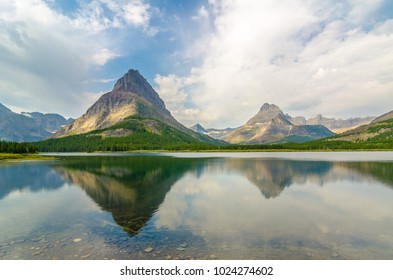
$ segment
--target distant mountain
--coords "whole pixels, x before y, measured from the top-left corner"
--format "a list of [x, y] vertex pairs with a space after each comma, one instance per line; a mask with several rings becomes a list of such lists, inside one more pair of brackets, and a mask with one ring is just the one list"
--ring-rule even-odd
[[196, 124], [193, 126], [189, 127], [189, 129], [193, 130], [195, 132], [203, 134], [207, 134], [207, 130], [202, 127], [198, 122], [197, 124]]
[[[359, 126], [371, 123], [375, 118], [375, 116], [360, 117], [345, 119], [326, 118], [320, 114], [313, 118], [307, 119], [305, 122], [300, 124], [313, 125], [322, 125], [326, 127], [330, 130], [336, 133], [341, 133], [355, 128]], [[296, 117], [292, 122], [295, 124], [304, 117]]]
[[216, 139], [221, 140], [228, 134], [232, 131], [234, 130], [234, 128], [230, 128], [220, 129], [210, 128], [206, 129], [203, 127], [198, 123], [193, 126], [190, 127], [190, 129], [198, 133], [202, 134], [207, 135], [212, 138]]
[[38, 112], [22, 112], [21, 115], [28, 117], [33, 119], [37, 125], [41, 127], [47, 131], [52, 134], [59, 130], [60, 128], [73, 121], [73, 119], [72, 118], [66, 119], [62, 116], [58, 114], [55, 114], [51, 113], [45, 114]]
[[288, 142], [303, 142], [335, 135], [328, 129], [321, 125], [294, 125], [277, 105], [265, 103], [257, 114], [250, 119], [246, 124], [238, 128], [226, 135], [223, 139], [224, 140], [230, 143], [239, 144], [262, 144]]
[[[320, 114], [313, 118], [306, 119], [305, 117], [301, 116], [293, 117], [287, 114], [284, 114], [278, 106], [272, 104], [263, 115], [258, 114], [248, 121], [246, 125], [258, 125], [258, 123], [264, 123], [276, 117], [281, 114], [281, 120], [285, 119], [298, 128], [305, 125], [311, 126], [320, 125], [327, 127], [332, 132], [337, 133], [341, 133], [372, 122], [376, 116], [358, 117], [346, 119], [326, 118]], [[205, 129], [198, 124], [189, 128], [197, 132], [208, 135], [213, 138], [218, 139], [227, 139], [226, 136], [237, 128], [216, 129], [212, 128]], [[303, 137], [298, 137], [295, 135], [288, 136], [284, 141], [290, 141], [301, 142], [315, 139], [307, 136]], [[308, 132], [295, 132], [297, 133], [303, 134]], [[238, 135], [239, 140], [244, 137]]]
[[220, 129], [210, 128], [205, 130], [207, 130], [207, 132], [206, 134], [211, 137], [216, 139], [223, 140], [228, 134], [236, 129], [237, 128], [228, 128]]
[[104, 94], [88, 109], [86, 113], [61, 129], [53, 135], [53, 138], [62, 138], [75, 135], [94, 135], [105, 138], [110, 137], [116, 137], [118, 146], [123, 136], [124, 140], [129, 142], [123, 144], [128, 147], [133, 143], [128, 141], [137, 141], [143, 138], [149, 136], [148, 142], [157, 144], [159, 139], [167, 142], [173, 136], [173, 143], [190, 143], [201, 142], [219, 144], [221, 143], [209, 137], [195, 132], [185, 127], [176, 120], [166, 108], [164, 102], [157, 93], [140, 73], [136, 70], [129, 70], [124, 76], [117, 81], [112, 91]]
[[26, 113], [18, 114], [13, 112], [8, 108], [1, 104], [0, 105], [0, 140], [6, 141], [27, 142], [39, 141], [51, 136], [53, 132], [59, 129], [69, 121], [57, 114], [44, 114], [36, 112], [32, 113]]
[[372, 145], [374, 149], [379, 147], [393, 149], [393, 111], [390, 112], [385, 114], [378, 117], [372, 122], [369, 124], [361, 126], [332, 138], [326, 139], [329, 141], [345, 141], [352, 142], [358, 144], [364, 145], [365, 149], [368, 145]]

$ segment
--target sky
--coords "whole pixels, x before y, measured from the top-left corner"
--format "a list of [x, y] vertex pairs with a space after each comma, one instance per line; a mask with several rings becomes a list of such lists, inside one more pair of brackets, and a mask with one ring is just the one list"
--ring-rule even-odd
[[273, 103], [292, 116], [314, 117], [317, 113], [328, 117], [345, 118], [372, 115], [377, 116], [393, 110], [393, 0], [202, 0], [185, 1], [179, 0], [0, 0], [0, 102], [15, 111], [38, 111], [46, 113], [58, 113], [66, 117], [78, 118], [104, 93], [110, 91], [116, 81], [130, 69], [137, 69], [157, 91], [174, 117], [188, 127], [198, 122], [207, 128], [238, 127], [255, 115], [264, 103]]

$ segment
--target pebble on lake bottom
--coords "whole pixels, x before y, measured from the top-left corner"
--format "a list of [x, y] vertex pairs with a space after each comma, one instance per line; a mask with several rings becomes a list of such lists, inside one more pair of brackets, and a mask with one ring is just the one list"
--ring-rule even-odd
[[78, 243], [82, 241], [82, 239], [81, 238], [77, 238], [73, 240], [74, 243]]
[[149, 247], [144, 250], [146, 253], [152, 252], [154, 249], [151, 247]]

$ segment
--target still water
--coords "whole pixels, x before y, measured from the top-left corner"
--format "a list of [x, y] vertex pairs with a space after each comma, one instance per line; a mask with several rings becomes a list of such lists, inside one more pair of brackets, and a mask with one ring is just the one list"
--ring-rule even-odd
[[84, 155], [60, 156], [58, 161], [9, 163], [0, 163], [0, 259], [244, 259], [393, 259], [393, 152], [373, 153], [254, 153], [115, 155]]

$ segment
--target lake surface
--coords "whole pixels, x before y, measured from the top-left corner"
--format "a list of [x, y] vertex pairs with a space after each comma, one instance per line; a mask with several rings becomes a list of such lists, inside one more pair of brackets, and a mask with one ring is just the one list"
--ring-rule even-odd
[[354, 152], [350, 153], [254, 153], [128, 154], [78, 154], [59, 156], [60, 160], [40, 162], [0, 163], [0, 259], [245, 259], [393, 259], [393, 152]]

